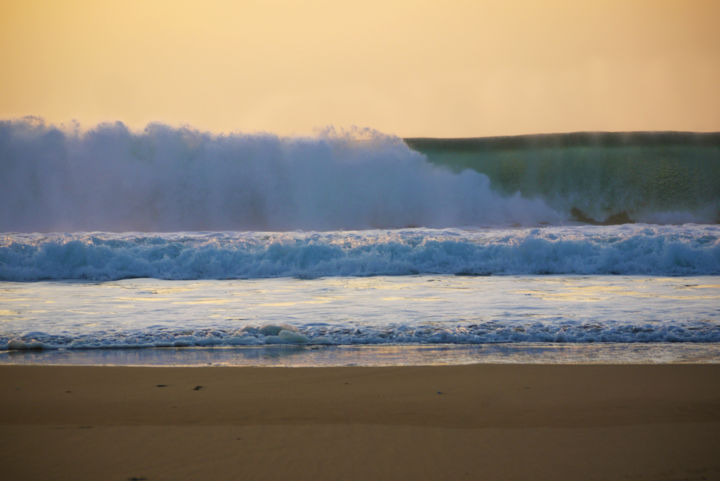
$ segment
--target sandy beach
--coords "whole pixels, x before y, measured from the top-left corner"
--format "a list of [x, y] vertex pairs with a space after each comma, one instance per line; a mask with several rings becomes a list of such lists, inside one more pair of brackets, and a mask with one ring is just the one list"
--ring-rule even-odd
[[430, 367], [256, 368], [197, 368], [0, 366], [0, 462], [5, 480], [155, 480], [320, 479], [397, 480], [401, 479], [576, 480], [720, 480], [720, 365], [474, 365]]

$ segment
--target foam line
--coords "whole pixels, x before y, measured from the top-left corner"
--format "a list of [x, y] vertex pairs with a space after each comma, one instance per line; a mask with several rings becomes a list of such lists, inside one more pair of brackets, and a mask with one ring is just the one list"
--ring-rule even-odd
[[720, 226], [657, 226], [629, 224], [621, 226], [583, 226], [474, 230], [452, 229], [416, 229], [394, 230], [272, 233], [254, 232], [139, 234], [78, 233], [74, 234], [7, 234], [0, 237], [0, 281], [62, 280], [67, 279], [108, 280], [144, 277], [164, 279], [204, 279], [347, 276], [430, 274], [486, 275], [505, 274], [581, 274], [720, 275]]

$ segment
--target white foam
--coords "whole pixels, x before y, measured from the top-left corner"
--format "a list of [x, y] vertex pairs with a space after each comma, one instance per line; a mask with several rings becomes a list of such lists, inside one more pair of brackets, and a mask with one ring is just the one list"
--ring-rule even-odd
[[619, 226], [581, 226], [479, 230], [441, 229], [263, 233], [224, 232], [219, 233], [127, 234], [91, 233], [59, 234], [7, 234], [0, 236], [0, 280], [10, 281], [63, 280], [73, 279], [104, 280], [145, 277], [164, 279], [227, 279], [238, 278], [352, 276], [435, 274], [489, 275], [494, 274], [633, 274], [656, 275], [720, 275], [720, 227], [712, 225], [652, 226], [638, 224]]
[[272, 135], [215, 135], [186, 128], [177, 129], [153, 123], [140, 133], [131, 132], [121, 123], [101, 125], [85, 133], [64, 131], [31, 119], [0, 123], [0, 231], [34, 232], [91, 230], [124, 231], [355, 229], [419, 226], [440, 227], [468, 225], [532, 225], [561, 222], [564, 218], [540, 200], [494, 193], [485, 175], [469, 170], [457, 174], [429, 163], [423, 155], [408, 148], [401, 139], [369, 131], [359, 131], [346, 134], [325, 133], [315, 138], [282, 138]]

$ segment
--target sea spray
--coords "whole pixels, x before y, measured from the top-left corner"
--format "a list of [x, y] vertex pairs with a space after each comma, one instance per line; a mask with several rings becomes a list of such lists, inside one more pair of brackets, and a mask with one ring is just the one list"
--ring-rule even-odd
[[470, 170], [456, 173], [429, 163], [423, 155], [408, 148], [401, 139], [365, 130], [340, 135], [330, 132], [314, 138], [283, 138], [272, 135], [214, 134], [152, 123], [141, 132], [133, 132], [121, 123], [103, 124], [86, 132], [64, 131], [34, 119], [0, 122], [0, 231], [151, 231], [341, 229], [394, 228], [413, 226], [444, 227], [470, 225], [532, 225], [561, 222], [563, 217], [540, 200], [495, 193], [486, 175]]

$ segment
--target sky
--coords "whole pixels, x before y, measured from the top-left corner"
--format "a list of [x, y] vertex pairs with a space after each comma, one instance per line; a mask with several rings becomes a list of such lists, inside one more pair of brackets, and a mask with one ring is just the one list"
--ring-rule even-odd
[[0, 119], [34, 115], [56, 124], [76, 119], [83, 126], [119, 120], [136, 129], [154, 121], [218, 132], [271, 132], [283, 135], [306, 135], [327, 127], [368, 127], [399, 136], [467, 137], [548, 132], [658, 130], [720, 131], [720, 0], [488, 1], [324, 1], [44, 0], [0, 0]]

